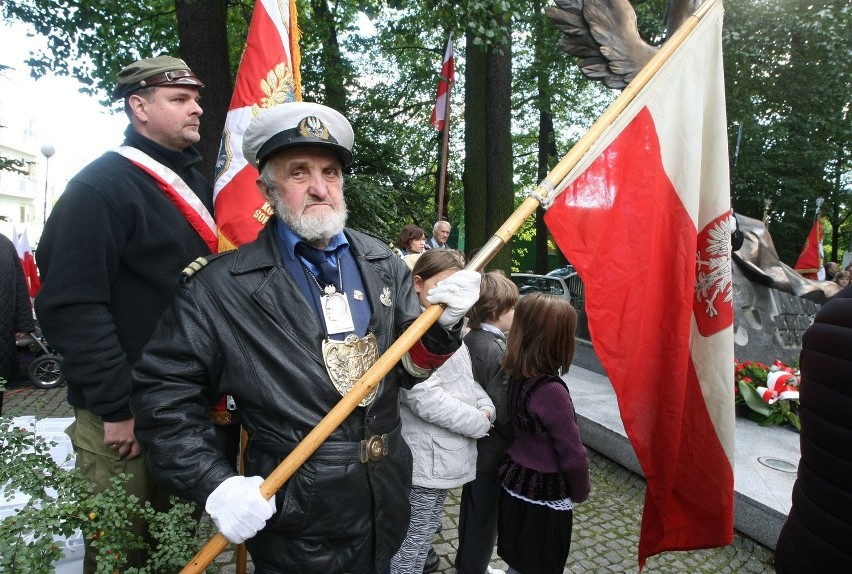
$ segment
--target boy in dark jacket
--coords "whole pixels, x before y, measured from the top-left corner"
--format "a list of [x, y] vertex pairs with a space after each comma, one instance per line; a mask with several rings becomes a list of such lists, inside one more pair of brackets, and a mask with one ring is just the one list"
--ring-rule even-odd
[[455, 564], [458, 574], [483, 574], [488, 567], [497, 537], [497, 504], [500, 482], [497, 472], [498, 463], [512, 442], [513, 434], [507, 406], [507, 389], [508, 377], [500, 363], [506, 349], [506, 332], [510, 330], [519, 295], [517, 286], [500, 272], [488, 272], [482, 276], [479, 300], [468, 313], [470, 330], [464, 340], [470, 351], [474, 378], [486, 391], [496, 407], [496, 421], [489, 435], [478, 440], [477, 474], [475, 480], [464, 485], [460, 507], [459, 544]]

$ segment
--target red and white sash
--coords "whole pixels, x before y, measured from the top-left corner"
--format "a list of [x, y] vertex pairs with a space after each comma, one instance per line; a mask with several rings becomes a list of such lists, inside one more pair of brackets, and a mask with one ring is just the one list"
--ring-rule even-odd
[[120, 146], [113, 151], [123, 156], [151, 176], [169, 199], [206, 243], [214, 254], [218, 251], [217, 227], [212, 216], [201, 200], [181, 178], [177, 173], [136, 148], [128, 146]]

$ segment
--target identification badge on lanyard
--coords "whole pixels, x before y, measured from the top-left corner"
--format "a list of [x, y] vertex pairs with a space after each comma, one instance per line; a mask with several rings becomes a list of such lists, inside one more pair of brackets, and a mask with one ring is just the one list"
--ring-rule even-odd
[[345, 293], [339, 293], [333, 285], [327, 285], [320, 299], [321, 306], [327, 334], [331, 335], [352, 332], [355, 330], [354, 324], [350, 307]]

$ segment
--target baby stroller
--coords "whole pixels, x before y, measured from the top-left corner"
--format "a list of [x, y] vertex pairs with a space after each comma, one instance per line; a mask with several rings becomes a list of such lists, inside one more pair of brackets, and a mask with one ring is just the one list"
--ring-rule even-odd
[[16, 341], [19, 349], [19, 358], [22, 368], [27, 359], [31, 358], [26, 368], [27, 376], [30, 382], [37, 387], [48, 389], [60, 386], [65, 382], [65, 378], [61, 371], [61, 356], [52, 349], [42, 335], [41, 330], [37, 328], [34, 332], [29, 333], [29, 336]]

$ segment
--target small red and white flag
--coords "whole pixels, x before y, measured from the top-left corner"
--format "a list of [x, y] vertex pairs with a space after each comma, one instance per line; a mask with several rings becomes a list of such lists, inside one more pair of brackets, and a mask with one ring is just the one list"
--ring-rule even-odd
[[30, 297], [34, 298], [41, 288], [41, 283], [40, 278], [28, 237], [27, 229], [24, 229], [23, 233], [14, 242], [20, 259], [28, 289]]
[[824, 280], [825, 276], [823, 247], [824, 231], [822, 220], [818, 210], [817, 212], [816, 221], [811, 229], [798, 259], [793, 268], [804, 277], [813, 280]]
[[454, 51], [453, 38], [451, 33], [448, 40], [437, 89], [436, 103], [430, 120], [433, 126], [440, 131], [444, 129], [447, 107], [447, 99], [450, 94], [450, 85], [455, 82]]
[[558, 245], [583, 278], [589, 327], [594, 347], [617, 394], [622, 419], [648, 483], [638, 552], [640, 569], [648, 557], [668, 550], [687, 550], [728, 545], [733, 541], [734, 480], [733, 475], [735, 425], [732, 365], [734, 361], [729, 181], [721, 34], [723, 12], [718, 1], [652, 79], [555, 190], [555, 200], [544, 218]]
[[242, 143], [245, 130], [251, 118], [259, 113], [261, 109], [301, 99], [299, 37], [295, 1], [257, 0], [247, 38], [222, 136], [216, 168], [214, 188], [215, 217], [219, 232], [219, 251], [225, 251], [253, 240], [274, 211], [256, 188], [257, 170], [246, 161], [242, 153]]

